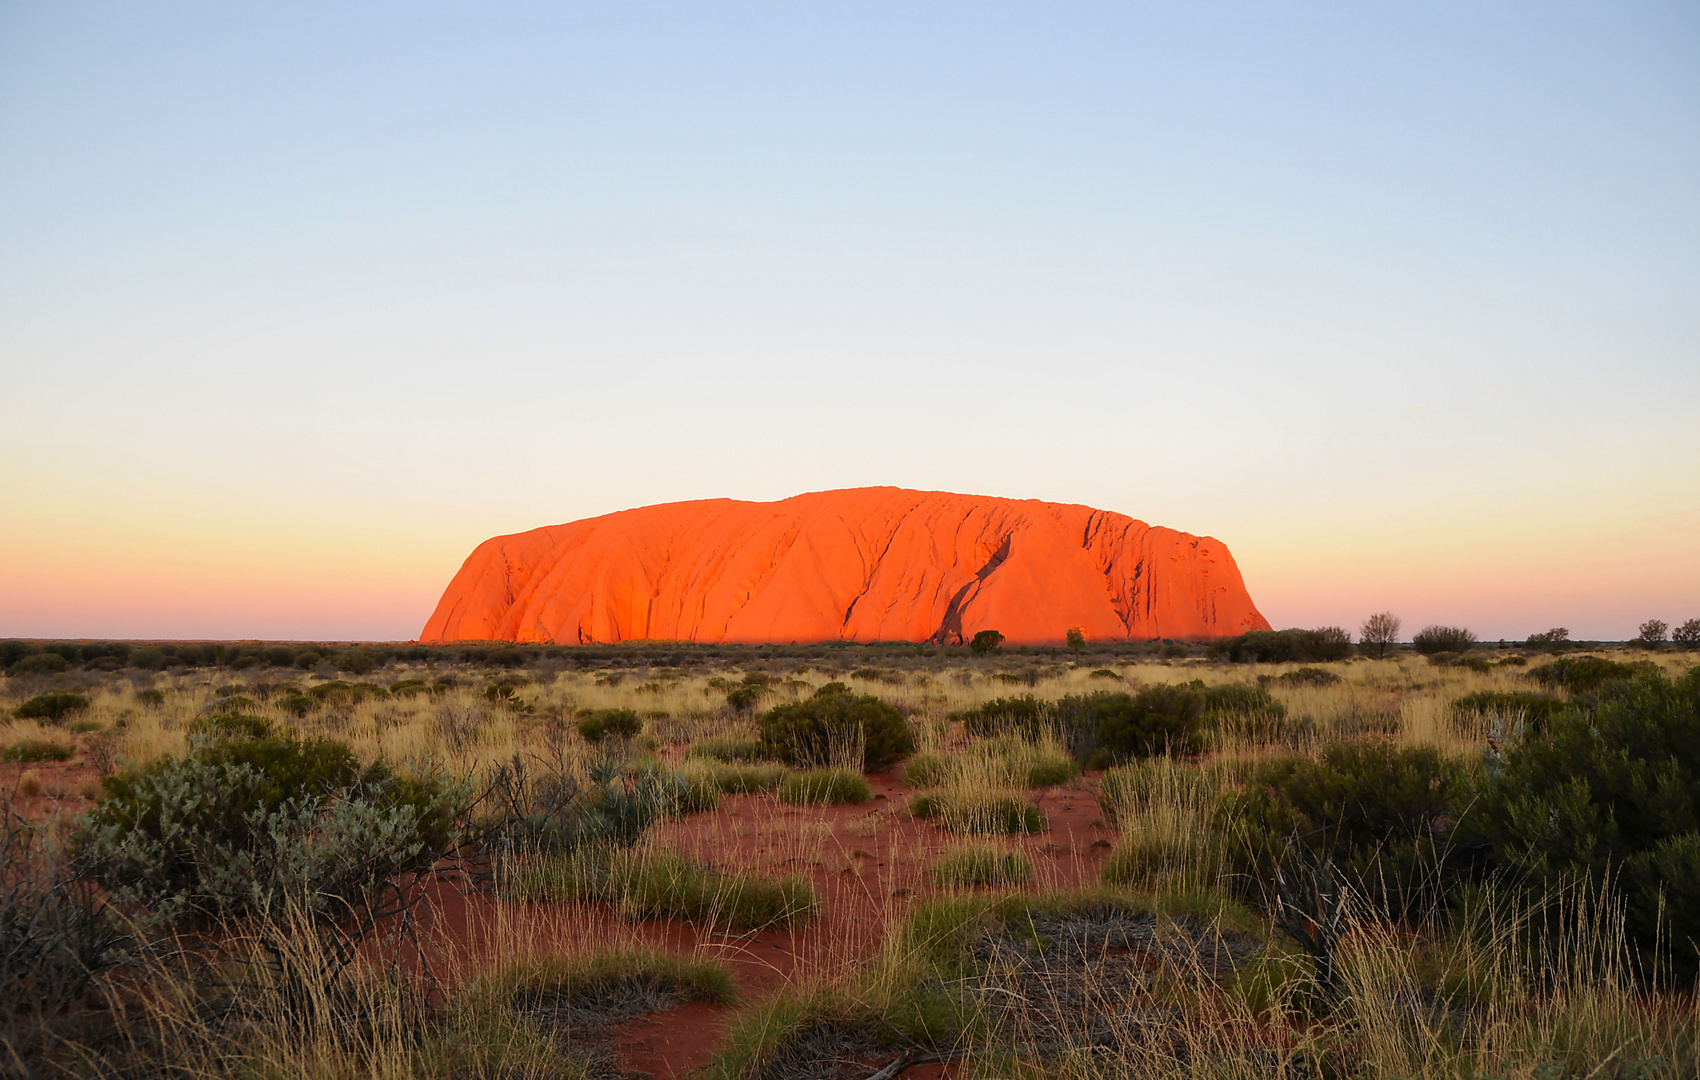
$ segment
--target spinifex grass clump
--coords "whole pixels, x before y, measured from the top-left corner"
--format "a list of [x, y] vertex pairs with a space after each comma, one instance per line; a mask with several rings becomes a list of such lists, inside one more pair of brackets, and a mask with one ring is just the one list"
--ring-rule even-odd
[[633, 846], [660, 820], [714, 808], [719, 798], [719, 787], [697, 772], [676, 773], [653, 761], [634, 765], [609, 754], [590, 764], [587, 784], [569, 770], [562, 758], [532, 764], [519, 756], [492, 771], [487, 789], [487, 813], [478, 838], [482, 849], [500, 855], [570, 852], [584, 845]]
[[776, 763], [752, 763], [748, 764], [728, 764], [715, 766], [710, 774], [721, 791], [727, 794], [750, 794], [776, 790], [792, 772], [786, 767]]
[[1020, 793], [994, 790], [974, 791], [953, 786], [916, 795], [909, 804], [911, 815], [923, 819], [935, 819], [949, 831], [967, 834], [1018, 834], [1043, 832], [1049, 827], [1043, 812]]
[[844, 769], [816, 769], [790, 775], [779, 785], [778, 796], [782, 802], [800, 805], [821, 806], [866, 803], [873, 796], [866, 781], [859, 773]]
[[1106, 818], [1119, 827], [1122, 836], [1101, 870], [1104, 882], [1148, 889], [1192, 891], [1216, 888], [1224, 870], [1224, 841], [1211, 827], [1215, 807], [1226, 778], [1221, 769], [1206, 769], [1165, 758], [1154, 758], [1105, 772], [1097, 797]]
[[[479, 999], [482, 1005], [507, 1008], [522, 1013], [539, 1004], [564, 1004], [588, 1009], [629, 996], [644, 999], [645, 1006], [677, 1004], [694, 1000], [726, 1004], [737, 996], [730, 971], [718, 961], [680, 956], [657, 948], [638, 946], [618, 946], [576, 954], [535, 956], [507, 962], [480, 973], [467, 987], [468, 996]], [[660, 1011], [646, 1006], [641, 1012]]]
[[935, 787], [944, 784], [953, 775], [956, 765], [955, 760], [947, 755], [931, 751], [923, 751], [913, 756], [904, 766], [904, 782], [916, 787]]
[[934, 883], [947, 888], [965, 888], [979, 886], [1007, 887], [1025, 883], [1031, 878], [1033, 869], [1031, 859], [1023, 852], [1011, 849], [974, 845], [957, 849], [940, 856], [929, 870]]
[[1033, 738], [1009, 734], [976, 740], [963, 753], [953, 756], [923, 751], [906, 764], [904, 775], [907, 782], [918, 787], [937, 787], [952, 783], [964, 769], [977, 776], [991, 780], [1000, 788], [1044, 788], [1066, 783], [1081, 774], [1079, 766], [1051, 731], [1044, 731]]
[[748, 739], [716, 738], [694, 741], [686, 750], [686, 758], [709, 758], [720, 762], [740, 764], [759, 762], [763, 756], [759, 740]]
[[626, 917], [634, 920], [681, 917], [737, 930], [796, 927], [813, 918], [820, 905], [812, 886], [800, 877], [776, 881], [716, 870], [690, 861], [676, 853], [656, 848], [618, 849], [594, 847], [581, 849], [571, 855], [541, 860], [522, 869], [514, 883], [516, 899], [536, 901], [599, 901], [613, 904]]

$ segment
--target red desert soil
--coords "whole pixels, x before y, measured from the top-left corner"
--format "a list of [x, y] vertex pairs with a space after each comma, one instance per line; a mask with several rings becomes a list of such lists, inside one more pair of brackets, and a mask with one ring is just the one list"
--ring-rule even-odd
[[[725, 961], [733, 973], [743, 1005], [786, 987], [843, 975], [876, 954], [888, 929], [905, 918], [917, 899], [936, 892], [926, 873], [932, 859], [967, 842], [927, 822], [911, 818], [904, 809], [912, 790], [894, 773], [868, 777], [876, 799], [861, 806], [803, 808], [783, 805], [765, 796], [729, 796], [715, 813], [697, 815], [662, 830], [661, 841], [718, 865], [772, 877], [805, 874], [815, 885], [825, 905], [820, 917], [799, 930], [717, 935], [677, 919], [627, 924], [608, 908], [595, 905], [537, 905], [501, 916], [484, 897], [450, 898], [444, 912], [455, 936], [465, 936], [471, 955], [523, 952], [571, 941], [641, 941], [684, 953], [700, 949]], [[1035, 863], [1034, 883], [1067, 887], [1095, 883], [1114, 832], [1103, 824], [1094, 795], [1082, 786], [1032, 792], [1049, 819], [1049, 832], [1027, 837], [977, 839], [977, 843], [1005, 844], [1027, 851]], [[620, 1056], [623, 1067], [662, 1079], [686, 1077], [714, 1057], [735, 1007], [697, 1003], [630, 1022], [621, 1029]], [[905, 1071], [905, 1078], [954, 1076], [953, 1067], [926, 1063]]]
[[878, 487], [812, 493], [770, 503], [717, 499], [657, 505], [486, 540], [476, 548], [449, 585], [419, 638], [424, 642], [467, 640], [579, 643], [644, 639], [747, 643], [853, 641], [962, 641], [982, 629], [997, 629], [1013, 644], [1057, 644], [1076, 626], [1091, 640], [1216, 637], [1267, 628], [1225, 544], [1086, 506]]

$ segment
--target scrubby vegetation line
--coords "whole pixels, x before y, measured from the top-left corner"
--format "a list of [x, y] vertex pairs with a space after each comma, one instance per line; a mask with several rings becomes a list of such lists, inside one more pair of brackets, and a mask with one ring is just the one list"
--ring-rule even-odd
[[[1030, 650], [879, 646], [706, 649], [672, 643], [613, 648], [216, 646], [30, 645], [3, 655], [0, 819], [0, 1050], [27, 1075], [599, 1076], [619, 1067], [619, 1022], [696, 1000], [731, 1008], [738, 976], [704, 948], [774, 934], [832, 965], [800, 966], [771, 997], [746, 998], [713, 1068], [726, 1077], [862, 1076], [892, 1061], [957, 1060], [965, 1075], [1690, 1076], [1700, 1071], [1694, 987], [1700, 972], [1700, 668], [1664, 635], [1629, 649], [1581, 649], [1554, 630], [1511, 649], [1434, 626], [1414, 649], [1305, 630], [1221, 643]], [[568, 912], [612, 937], [564, 952], [469, 954], [434, 907], [448, 894], [475, 898], [515, 929]], [[694, 946], [636, 944], [643, 927], [672, 927]], [[866, 947], [833, 944], [859, 922]]]

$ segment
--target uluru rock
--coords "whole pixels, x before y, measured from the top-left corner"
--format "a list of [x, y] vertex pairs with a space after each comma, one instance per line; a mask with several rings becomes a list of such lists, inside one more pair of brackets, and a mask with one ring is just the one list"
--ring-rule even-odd
[[1070, 628], [1080, 627], [1089, 640], [1217, 637], [1270, 627], [1253, 603], [1225, 544], [1086, 506], [879, 487], [816, 492], [768, 503], [713, 499], [643, 507], [486, 540], [476, 548], [450, 583], [419, 638], [426, 643], [459, 640], [580, 643], [651, 639], [738, 643], [780, 643], [849, 640], [962, 642], [983, 628], [999, 630], [1013, 644], [1060, 644]]

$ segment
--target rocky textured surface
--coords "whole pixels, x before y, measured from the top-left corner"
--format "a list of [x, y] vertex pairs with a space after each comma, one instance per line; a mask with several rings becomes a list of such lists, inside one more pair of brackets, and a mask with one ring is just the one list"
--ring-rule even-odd
[[763, 643], [845, 640], [960, 642], [982, 629], [997, 629], [1012, 643], [1058, 644], [1074, 626], [1092, 640], [1215, 637], [1269, 627], [1248, 594], [1225, 544], [1085, 506], [889, 488], [862, 488], [804, 494], [769, 504], [718, 499], [649, 506], [488, 540], [478, 546], [454, 577], [421, 634], [420, 641], [482, 640], [575, 643], [652, 639]]

